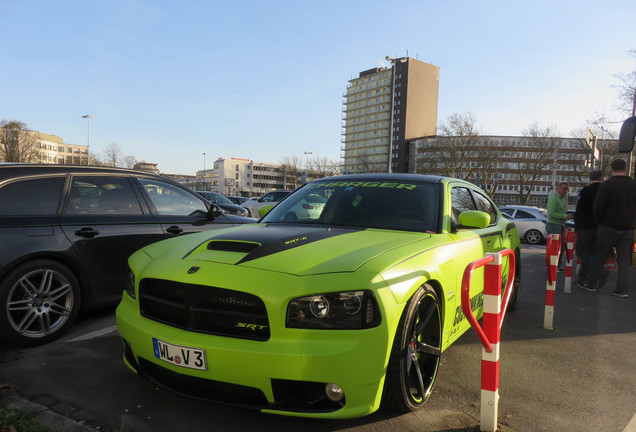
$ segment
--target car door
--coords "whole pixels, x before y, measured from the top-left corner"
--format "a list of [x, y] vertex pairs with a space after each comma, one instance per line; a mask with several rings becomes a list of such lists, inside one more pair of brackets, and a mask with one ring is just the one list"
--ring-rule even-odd
[[46, 176], [17, 178], [7, 182], [0, 187], [0, 270], [9, 269], [14, 262], [20, 261], [29, 256], [35, 256], [43, 251], [51, 251], [62, 254], [69, 249], [70, 244], [60, 229], [57, 215], [65, 184], [65, 174]]
[[486, 253], [491, 252], [497, 252], [502, 250], [504, 241], [503, 242], [504, 233], [498, 223], [499, 214], [497, 211], [496, 207], [489, 198], [476, 189], [472, 189], [471, 191], [476, 201], [478, 210], [482, 211], [490, 215], [490, 223], [488, 227], [478, 231], [484, 240], [484, 250]]
[[160, 223], [153, 217], [148, 207], [136, 191], [130, 175], [92, 175], [80, 174], [69, 176], [68, 185], [68, 197], [60, 218], [60, 225], [85, 265], [87, 274], [96, 288], [90, 295], [89, 302], [100, 303], [106, 302], [115, 295], [119, 296], [123, 289], [127, 275], [127, 259], [135, 251], [146, 245], [166, 237]]
[[196, 232], [234, 226], [232, 220], [223, 214], [210, 219], [208, 204], [194, 193], [177, 185], [166, 182], [160, 179], [140, 177], [137, 179], [141, 190], [154, 216], [160, 223], [165, 233], [170, 236], [174, 236]]
[[[482, 201], [485, 197], [463, 183], [451, 184], [450, 199], [450, 209], [453, 228], [449, 234], [454, 244], [454, 254], [456, 265], [456, 285], [453, 290], [455, 292], [454, 299], [455, 316], [453, 327], [450, 331], [451, 338], [463, 332], [465, 326], [469, 325], [464, 317], [461, 307], [461, 285], [465, 269], [469, 264], [482, 258], [488, 253], [501, 248], [501, 238], [503, 234], [496, 224], [496, 215], [493, 219], [493, 212], [498, 215], [494, 208], [488, 210], [488, 205]], [[492, 216], [489, 226], [482, 228], [463, 227], [458, 224], [459, 216], [462, 212], [475, 210], [484, 211]], [[481, 293], [483, 289], [483, 268], [478, 268], [473, 271], [470, 288], [471, 308], [475, 313], [479, 313], [483, 303]]]

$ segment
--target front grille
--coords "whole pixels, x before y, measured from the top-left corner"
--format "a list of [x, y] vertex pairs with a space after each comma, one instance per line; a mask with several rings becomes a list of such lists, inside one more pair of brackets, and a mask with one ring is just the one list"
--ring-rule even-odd
[[243, 292], [207, 286], [181, 283], [164, 280], [147, 278], [141, 280], [139, 292], [141, 314], [146, 318], [190, 331], [231, 337], [264, 341], [269, 339], [270, 331], [266, 308], [262, 300], [256, 296]]

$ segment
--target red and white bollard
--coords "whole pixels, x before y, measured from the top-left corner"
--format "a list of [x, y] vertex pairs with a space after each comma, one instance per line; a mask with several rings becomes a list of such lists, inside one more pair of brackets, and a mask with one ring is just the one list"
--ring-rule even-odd
[[566, 293], [571, 293], [571, 287], [573, 271], [573, 259], [575, 240], [575, 233], [573, 229], [565, 229], [566, 247], [566, 266], [565, 270], [564, 291]]
[[553, 234], [548, 237], [546, 248], [547, 279], [545, 303], [544, 325], [544, 329], [553, 330], [554, 303], [558, 263], [561, 247], [561, 240], [559, 234]]
[[484, 287], [483, 316], [482, 320], [484, 332], [490, 343], [492, 348], [490, 352], [482, 346], [481, 404], [481, 431], [496, 431], [497, 427], [499, 394], [498, 390], [499, 386], [500, 325], [501, 309], [502, 255], [498, 254], [494, 256], [494, 261], [484, 267]]
[[[481, 412], [480, 431], [487, 432], [496, 432], [497, 426], [499, 391], [499, 364], [500, 334], [506, 310], [514, 284], [515, 258], [512, 249], [507, 249], [501, 252], [487, 255], [483, 258], [470, 264], [465, 270], [462, 283], [462, 310], [482, 343]], [[470, 307], [469, 294], [472, 271], [478, 266], [484, 266], [483, 330], [477, 321]], [[501, 301], [502, 270], [503, 256], [508, 256], [509, 271], [505, 299]]]

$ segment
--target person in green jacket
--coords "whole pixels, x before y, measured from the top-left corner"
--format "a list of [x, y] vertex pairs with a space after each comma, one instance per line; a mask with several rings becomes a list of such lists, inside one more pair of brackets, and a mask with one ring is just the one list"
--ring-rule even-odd
[[546, 230], [548, 234], [559, 234], [561, 239], [561, 250], [558, 263], [559, 271], [564, 271], [564, 267], [561, 263], [561, 259], [565, 253], [566, 243], [564, 233], [565, 235], [565, 221], [573, 218], [573, 214], [568, 214], [567, 209], [567, 201], [568, 183], [562, 182], [557, 186], [556, 191], [551, 192], [548, 197], [547, 206], [547, 219]]

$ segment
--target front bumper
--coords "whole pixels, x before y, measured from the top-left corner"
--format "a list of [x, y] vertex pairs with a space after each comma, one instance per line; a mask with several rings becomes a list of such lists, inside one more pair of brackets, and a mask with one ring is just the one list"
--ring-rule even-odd
[[[258, 341], [190, 332], [150, 320], [140, 315], [138, 303], [125, 294], [117, 310], [117, 325], [125, 347], [124, 359], [127, 365], [136, 372], [175, 392], [196, 398], [259, 409], [265, 412], [296, 416], [330, 418], [348, 418], [364, 416], [377, 410], [380, 404], [386, 369], [397, 322], [393, 317], [400, 316], [401, 310], [387, 289], [376, 293], [383, 319], [379, 327], [363, 330], [315, 330], [289, 329], [280, 325], [272, 327], [270, 340]], [[154, 357], [153, 337], [172, 344], [205, 349], [208, 370], [202, 371], [175, 366]], [[343, 388], [344, 399], [338, 403], [325, 398], [324, 387], [331, 382]]]

